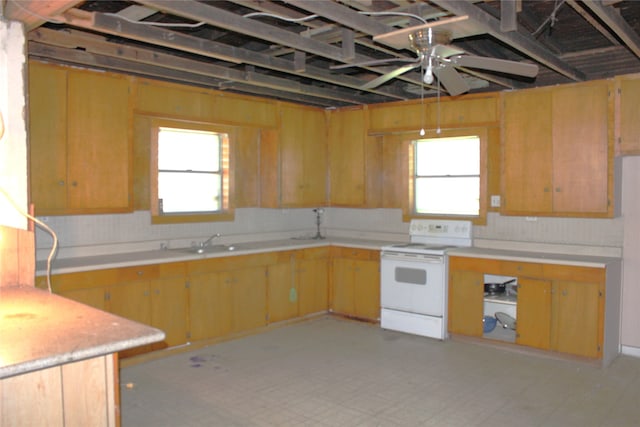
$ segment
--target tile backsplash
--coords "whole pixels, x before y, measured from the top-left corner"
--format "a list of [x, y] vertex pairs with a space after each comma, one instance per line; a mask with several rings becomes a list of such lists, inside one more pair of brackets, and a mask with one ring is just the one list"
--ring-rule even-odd
[[[152, 225], [149, 211], [139, 211], [128, 214], [57, 216], [42, 218], [57, 232], [60, 243], [60, 257], [76, 256], [84, 251], [102, 247], [102, 253], [118, 251], [157, 249], [162, 244], [177, 242], [200, 241], [215, 233], [221, 233], [223, 242], [232, 242], [311, 236], [316, 234], [316, 218], [313, 209], [275, 209], [246, 208], [236, 210], [235, 221], [207, 223]], [[474, 226], [474, 240], [479, 244], [496, 241], [503, 242], [527, 242], [541, 244], [614, 248], [621, 248], [623, 240], [623, 222], [621, 218], [607, 219], [505, 217], [490, 212], [486, 226]], [[398, 209], [371, 209], [325, 208], [321, 218], [322, 235], [398, 241], [407, 240], [409, 224], [402, 221], [402, 212]], [[36, 235], [37, 260], [45, 259], [52, 241], [51, 236], [38, 228]]]

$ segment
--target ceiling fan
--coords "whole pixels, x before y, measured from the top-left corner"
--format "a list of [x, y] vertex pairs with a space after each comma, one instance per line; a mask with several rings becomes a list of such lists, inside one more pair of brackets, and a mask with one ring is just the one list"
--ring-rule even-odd
[[370, 61], [352, 64], [344, 64], [331, 67], [333, 70], [347, 67], [380, 65], [392, 62], [408, 62], [408, 64], [399, 67], [366, 83], [361, 89], [366, 90], [374, 88], [388, 81], [413, 69], [420, 67], [424, 71], [423, 80], [425, 84], [432, 84], [436, 79], [452, 97], [470, 91], [469, 86], [456, 68], [469, 68], [496, 72], [533, 78], [538, 74], [538, 65], [495, 58], [467, 55], [464, 51], [450, 45], [452, 39], [478, 34], [482, 32], [471, 23], [467, 21], [468, 16], [460, 16], [454, 18], [436, 21], [375, 36], [373, 39], [399, 49], [409, 47], [417, 54], [417, 58], [393, 58]]

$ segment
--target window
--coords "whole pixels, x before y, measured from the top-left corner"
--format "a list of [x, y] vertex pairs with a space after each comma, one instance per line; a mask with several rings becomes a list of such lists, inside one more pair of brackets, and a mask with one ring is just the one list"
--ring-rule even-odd
[[229, 133], [210, 126], [177, 122], [157, 121], [153, 127], [152, 156], [152, 191], [151, 210], [156, 222], [176, 222], [180, 219], [187, 221], [204, 221], [213, 219], [229, 212], [230, 188], [230, 138]]
[[416, 215], [479, 217], [482, 213], [484, 206], [481, 202], [482, 178], [481, 174], [482, 156], [481, 138], [477, 135], [465, 136], [467, 135], [424, 139], [414, 141], [413, 148], [413, 210]]

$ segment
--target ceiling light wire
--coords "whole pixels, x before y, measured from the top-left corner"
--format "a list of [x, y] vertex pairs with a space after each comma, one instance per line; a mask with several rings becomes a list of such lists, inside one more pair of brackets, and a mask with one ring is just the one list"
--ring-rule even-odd
[[[424, 123], [425, 125], [425, 115], [424, 94], [424, 82], [421, 82], [420, 86], [421, 90], [420, 92], [421, 100], [421, 128], [419, 133], [420, 137], [425, 135]], [[424, 62], [424, 58], [421, 62], [421, 74], [424, 75], [425, 71]]]

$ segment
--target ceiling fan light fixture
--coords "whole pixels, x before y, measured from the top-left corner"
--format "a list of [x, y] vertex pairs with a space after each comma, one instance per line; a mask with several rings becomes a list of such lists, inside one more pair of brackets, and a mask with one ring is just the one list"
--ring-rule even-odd
[[424, 83], [428, 84], [432, 84], [434, 80], [433, 71], [432, 59], [433, 58], [429, 57], [427, 66], [426, 71], [423, 78]]

